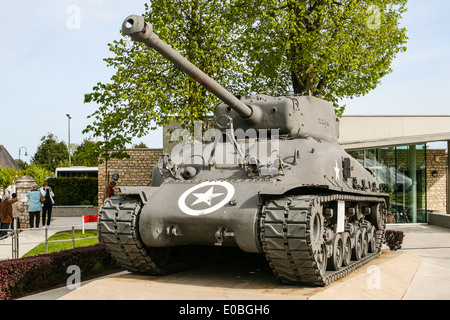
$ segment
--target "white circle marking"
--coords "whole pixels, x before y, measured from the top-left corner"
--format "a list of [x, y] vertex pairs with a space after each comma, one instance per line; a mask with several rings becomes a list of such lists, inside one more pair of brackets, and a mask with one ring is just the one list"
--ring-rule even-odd
[[[231, 200], [234, 195], [235, 191], [233, 185], [227, 182], [223, 181], [215, 181], [213, 182], [204, 182], [189, 189], [184, 192], [180, 197], [178, 201], [178, 205], [181, 210], [185, 213], [192, 216], [199, 216], [208, 214], [213, 212], [217, 210], [222, 207]], [[191, 208], [186, 205], [186, 198], [192, 193], [197, 190], [207, 186], [221, 186], [225, 188], [227, 192], [225, 198], [215, 205], [211, 207], [204, 209], [196, 210]]]

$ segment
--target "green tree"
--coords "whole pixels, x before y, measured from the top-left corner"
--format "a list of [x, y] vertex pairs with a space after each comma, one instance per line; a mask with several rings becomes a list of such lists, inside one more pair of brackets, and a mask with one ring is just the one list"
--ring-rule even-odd
[[393, 70], [389, 67], [398, 53], [406, 50], [405, 44], [407, 40], [406, 29], [400, 27], [401, 16], [406, 10], [407, 0], [372, 0], [368, 1], [354, 0], [259, 0], [253, 4], [256, 13], [246, 22], [242, 51], [248, 58], [248, 63], [252, 69], [251, 83], [257, 85], [251, 88], [257, 90], [263, 84], [276, 96], [288, 90], [303, 95], [311, 95], [325, 99], [333, 103], [338, 114], [342, 114], [344, 107], [338, 103], [344, 98], [351, 98], [367, 94], [377, 86], [382, 78]]
[[143, 142], [139, 142], [141, 143], [135, 144], [134, 143], [133, 148], [148, 148], [148, 146]]
[[16, 160], [17, 165], [18, 165], [20, 170], [26, 170], [29, 165], [28, 163], [20, 159], [21, 160]]
[[[92, 132], [94, 137], [100, 137], [105, 139], [98, 147], [103, 150], [124, 150], [126, 144], [131, 144], [132, 139], [143, 137], [151, 130], [175, 120], [189, 127], [197, 120], [203, 120], [207, 114], [211, 113], [219, 100], [157, 53], [142, 44], [133, 42], [128, 38], [123, 38], [108, 45], [113, 57], [104, 59], [109, 67], [115, 68], [116, 72], [109, 83], [99, 83], [93, 88], [93, 92], [85, 95], [85, 103], [95, 102], [100, 106], [90, 117], [94, 119], [92, 125], [88, 125], [84, 133]], [[174, 1], [166, 0], [157, 0], [146, 6], [145, 19], [151, 22], [159, 37], [232, 92], [245, 94], [248, 88], [245, 80], [244, 61], [237, 56], [233, 56], [233, 46], [237, 41], [235, 32], [228, 32], [236, 29], [235, 22], [231, 18], [231, 7], [236, 0], [227, 1], [213, 0]]]
[[69, 157], [68, 149], [66, 143], [62, 142], [58, 142], [58, 138], [54, 135], [52, 133], [48, 133], [48, 135], [41, 138], [41, 143], [38, 147], [36, 152], [32, 160], [33, 163], [40, 165], [44, 168], [52, 172], [59, 166], [68, 166], [68, 155]]
[[78, 166], [90, 166], [92, 167], [97, 166], [99, 161], [98, 157], [99, 157], [96, 147], [96, 142], [90, 141], [90, 139], [84, 139], [82, 144], [78, 145], [75, 150], [73, 154], [73, 165]]
[[15, 179], [13, 179], [12, 172], [13, 169], [8, 168], [10, 167], [2, 168], [0, 166], [0, 186], [2, 189], [6, 188], [10, 185], [14, 183]]
[[[401, 16], [406, 10], [406, 0], [375, 0], [371, 1], [347, 0], [234, 0], [225, 1], [213, 0], [176, 1], [155, 0], [146, 6], [145, 19], [153, 24], [155, 32], [166, 42], [234, 94], [246, 95], [256, 93], [281, 95], [288, 91], [293, 91], [298, 94], [320, 97], [333, 103], [337, 114], [343, 114], [344, 108], [339, 102], [345, 98], [352, 98], [366, 94], [375, 88], [383, 77], [392, 71], [390, 65], [398, 53], [406, 50], [406, 30], [400, 27]], [[104, 137], [105, 141], [98, 145], [99, 150], [118, 150], [122, 152], [134, 137], [144, 137], [149, 130], [176, 120], [192, 130], [194, 121], [203, 121], [219, 100], [155, 52], [144, 45], [123, 38], [108, 45], [113, 56], [104, 60], [117, 71], [109, 83], [97, 83], [92, 92], [85, 95], [85, 103], [97, 103], [100, 107], [90, 116], [94, 121], [83, 133], [92, 132], [95, 137]]]
[[45, 182], [47, 177], [51, 176], [52, 172], [40, 165], [39, 165], [32, 163], [32, 164], [28, 166], [26, 170], [22, 171], [22, 175], [27, 175], [32, 177], [38, 185], [42, 186], [44, 182]]

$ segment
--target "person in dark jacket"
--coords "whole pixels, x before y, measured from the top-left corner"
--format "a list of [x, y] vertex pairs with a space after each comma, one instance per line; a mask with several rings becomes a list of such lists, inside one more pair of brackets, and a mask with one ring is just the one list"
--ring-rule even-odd
[[115, 195], [114, 189], [116, 185], [116, 182], [115, 181], [111, 181], [108, 188], [108, 194], [106, 198], [107, 198], [111, 197]]
[[41, 196], [45, 198], [43, 203], [42, 214], [42, 226], [49, 226], [51, 221], [52, 207], [54, 203], [53, 197], [55, 196], [51, 188], [48, 184], [49, 183], [45, 182], [40, 190]]
[[4, 200], [0, 203], [0, 217], [1, 221], [0, 228], [0, 238], [6, 237], [7, 235], [8, 229], [10, 229], [10, 226], [13, 220], [12, 211], [12, 205], [8, 195], [6, 195]]

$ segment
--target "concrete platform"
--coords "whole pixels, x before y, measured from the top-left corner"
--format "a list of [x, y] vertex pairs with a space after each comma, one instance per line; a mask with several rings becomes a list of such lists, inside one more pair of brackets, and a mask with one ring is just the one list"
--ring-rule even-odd
[[160, 301], [165, 300], [224, 300], [339, 300], [343, 299], [366, 300], [450, 300], [450, 229], [429, 225], [388, 225], [387, 229], [404, 231], [405, 237], [401, 251], [391, 252], [385, 246], [380, 257], [362, 268], [324, 288], [299, 287], [280, 284], [274, 277], [265, 259], [260, 255], [226, 261], [215, 262], [193, 270], [164, 277], [144, 276], [123, 272], [106, 277], [83, 283], [80, 288], [72, 291], [65, 287], [22, 298], [21, 300], [152, 300]]
[[420, 257], [407, 252], [399, 252], [383, 251], [382, 255], [376, 260], [344, 278], [339, 280], [324, 288], [290, 286], [281, 284], [276, 281], [268, 268], [258, 265], [266, 261], [262, 260], [231, 262], [220, 265], [212, 265], [194, 270], [162, 277], [136, 275], [126, 272], [109, 277], [93, 281], [61, 297], [61, 300], [228, 300], [300, 300], [314, 299], [318, 300], [341, 299], [365, 300], [380, 299], [399, 300], [403, 298], [420, 264]]

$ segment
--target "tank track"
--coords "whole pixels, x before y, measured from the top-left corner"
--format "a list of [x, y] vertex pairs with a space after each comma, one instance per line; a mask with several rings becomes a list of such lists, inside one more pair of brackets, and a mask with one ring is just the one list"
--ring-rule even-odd
[[98, 230], [100, 240], [105, 246], [107, 250], [118, 265], [127, 270], [132, 272], [155, 275], [165, 275], [183, 271], [204, 263], [206, 259], [210, 259], [218, 256], [216, 247], [209, 248], [190, 246], [174, 247], [152, 248], [148, 247], [142, 242], [139, 232], [139, 219], [142, 207], [141, 199], [137, 196], [121, 195], [106, 199], [99, 213]]
[[100, 239], [117, 264], [127, 270], [137, 272], [155, 274], [164, 273], [151, 258], [140, 238], [137, 231], [138, 219], [141, 208], [141, 203], [139, 199], [127, 196], [115, 196], [110, 198], [106, 199], [101, 209], [98, 224], [98, 231], [100, 235]]
[[[380, 255], [385, 226], [384, 219], [384, 212], [379, 212], [378, 221], [373, 221], [376, 228], [375, 237], [371, 245], [367, 241], [363, 241], [359, 244], [357, 240], [351, 240], [352, 249], [346, 248], [354, 251], [355, 245], [362, 245], [361, 256], [347, 260], [347, 265], [343, 265], [336, 271], [326, 271], [326, 265], [329, 260], [329, 245], [324, 238], [324, 225], [323, 206], [340, 200], [360, 204], [385, 205], [385, 198], [339, 194], [322, 196], [306, 195], [286, 197], [273, 199], [267, 199], [261, 209], [260, 228], [260, 244], [263, 250], [275, 276], [283, 282], [294, 284], [300, 284], [318, 286], [324, 286], [343, 277], [364, 265], [375, 259]], [[351, 237], [358, 233], [357, 230], [372, 225], [364, 221], [365, 226], [350, 229], [347, 224], [344, 234]], [[367, 245], [372, 247], [371, 252], [367, 253]], [[344, 248], [343, 254], [349, 254]]]

